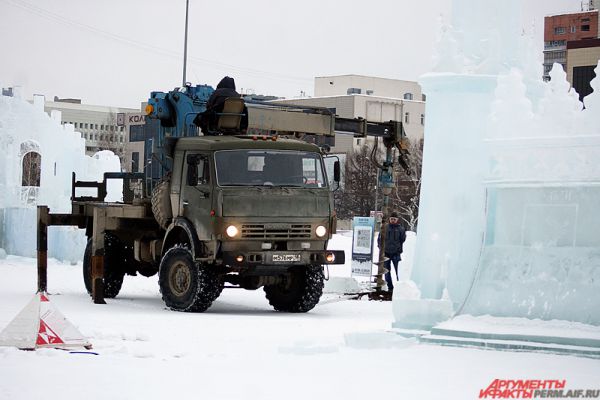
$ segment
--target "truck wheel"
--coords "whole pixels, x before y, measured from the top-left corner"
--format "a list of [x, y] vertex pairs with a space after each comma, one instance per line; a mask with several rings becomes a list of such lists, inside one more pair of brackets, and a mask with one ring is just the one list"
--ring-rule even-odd
[[[118, 294], [122, 286], [125, 272], [123, 268], [122, 245], [118, 238], [110, 234], [105, 234], [104, 279], [104, 298], [115, 298]], [[83, 263], [83, 274], [84, 282], [87, 292], [92, 296], [92, 239], [89, 239], [86, 246]]]
[[166, 175], [154, 188], [152, 191], [151, 201], [152, 211], [156, 220], [163, 229], [167, 229], [172, 219], [172, 214], [170, 198], [170, 175]]
[[159, 285], [163, 300], [169, 308], [176, 311], [199, 312], [205, 312], [220, 294], [223, 288], [223, 284], [217, 275], [210, 268], [203, 264], [194, 262], [191, 251], [183, 245], [179, 244], [168, 250], [162, 258], [159, 270]]
[[319, 265], [313, 265], [305, 268], [292, 271], [290, 281], [286, 284], [282, 284], [265, 286], [264, 289], [269, 304], [277, 311], [301, 313], [306, 312], [314, 308], [318, 303], [322, 294], [324, 283], [324, 279], [323, 268]]

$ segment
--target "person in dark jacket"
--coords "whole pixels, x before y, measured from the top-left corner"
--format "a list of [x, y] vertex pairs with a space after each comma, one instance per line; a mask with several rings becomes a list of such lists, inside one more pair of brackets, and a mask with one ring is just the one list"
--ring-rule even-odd
[[229, 97], [240, 97], [240, 94], [236, 90], [234, 78], [228, 77], [230, 76], [225, 76], [218, 84], [216, 89], [211, 95], [208, 100], [206, 105], [207, 111], [222, 112], [225, 100]]
[[[406, 239], [406, 233], [404, 227], [399, 222], [398, 214], [396, 212], [392, 212], [389, 218], [389, 222], [386, 228], [385, 245], [384, 254], [387, 259], [384, 264], [384, 268], [388, 271], [385, 274], [385, 279], [389, 291], [393, 291], [393, 284], [391, 274], [391, 265], [393, 262], [396, 274], [396, 280], [398, 280], [398, 266], [401, 259], [401, 255], [403, 251], [403, 244]], [[378, 245], [381, 249], [381, 241], [379, 237], [378, 241]]]
[[[241, 97], [239, 93], [236, 90], [234, 78], [227, 76], [225, 76], [218, 84], [216, 89], [209, 98], [206, 105], [206, 110], [195, 118], [194, 123], [199, 126], [204, 134], [209, 134], [209, 127], [216, 125], [217, 114], [223, 111], [224, 104], [226, 99], [232, 97]], [[244, 130], [247, 126], [247, 110], [244, 106], [244, 117], [242, 117], [241, 129]]]

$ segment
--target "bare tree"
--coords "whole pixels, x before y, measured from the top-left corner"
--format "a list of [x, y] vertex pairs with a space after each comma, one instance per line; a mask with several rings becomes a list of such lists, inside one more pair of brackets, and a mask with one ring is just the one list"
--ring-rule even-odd
[[[350, 219], [355, 216], [370, 216], [370, 211], [375, 210], [377, 199], [377, 181], [378, 171], [376, 167], [371, 161], [373, 146], [364, 145], [346, 158], [344, 187], [334, 193], [337, 216], [341, 219]], [[395, 185], [389, 200], [391, 209], [396, 211], [407, 230], [416, 230], [418, 222], [422, 164], [423, 140], [410, 142], [409, 152], [407, 160], [411, 170], [411, 175], [407, 174], [401, 166], [395, 163], [394, 175]], [[384, 154], [379, 147], [375, 152], [374, 156], [380, 163]]]
[[396, 180], [395, 188], [392, 193], [393, 199], [393, 204], [405, 226], [406, 230], [416, 231], [419, 213], [419, 200], [421, 184], [423, 149], [423, 140], [416, 141], [412, 140], [409, 148], [408, 163], [411, 169], [411, 175], [407, 175], [403, 168], [397, 167], [395, 172]]
[[371, 210], [374, 210], [376, 195], [377, 169], [370, 160], [370, 156], [373, 148], [366, 145], [361, 147], [346, 158], [344, 175], [345, 179], [343, 188], [335, 192], [334, 196], [338, 218], [343, 219], [349, 219], [355, 216], [369, 216]]
[[31, 151], [26, 153], [23, 157], [22, 164], [22, 181], [21, 186], [26, 187], [40, 187], [41, 169], [41, 155], [35, 151]]
[[42, 158], [39, 145], [38, 143], [31, 140], [28, 140], [20, 144], [21, 170], [21, 182], [20, 193], [21, 201], [28, 205], [35, 205], [39, 194], [39, 189], [41, 181], [41, 166]]

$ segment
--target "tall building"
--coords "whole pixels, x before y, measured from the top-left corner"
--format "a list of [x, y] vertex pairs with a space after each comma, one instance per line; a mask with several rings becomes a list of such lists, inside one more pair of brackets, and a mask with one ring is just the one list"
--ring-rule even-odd
[[566, 69], [567, 75], [567, 79], [578, 94], [580, 100], [591, 93], [593, 90], [590, 84], [591, 80], [596, 77], [595, 69], [600, 59], [600, 39], [587, 39], [585, 40], [571, 41], [567, 42], [567, 65]]
[[54, 101], [45, 101], [44, 111], [48, 112], [55, 110], [61, 111], [61, 124], [73, 124], [76, 131], [81, 133], [81, 137], [85, 139], [87, 155], [91, 155], [101, 150], [111, 150], [120, 157], [124, 171], [131, 171], [132, 153], [129, 149], [129, 139], [131, 126], [143, 124], [145, 118], [139, 109], [81, 104], [81, 99], [60, 99], [55, 96]]
[[567, 45], [569, 41], [576, 41], [599, 38], [600, 22], [598, 11], [594, 2], [591, 0], [588, 6], [589, 10], [576, 13], [572, 13], [556, 15], [545, 17], [544, 30], [544, 80], [549, 81], [549, 73], [554, 63], [559, 63], [567, 71]]

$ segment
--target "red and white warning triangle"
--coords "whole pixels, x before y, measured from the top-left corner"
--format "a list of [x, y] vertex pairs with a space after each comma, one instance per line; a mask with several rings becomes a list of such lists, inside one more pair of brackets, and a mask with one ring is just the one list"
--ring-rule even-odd
[[91, 348], [91, 344], [57, 309], [49, 300], [47, 294], [43, 293], [38, 293], [29, 303], [5, 328], [0, 334], [0, 346], [13, 346], [22, 349], [33, 349], [41, 347], [50, 347], [63, 348], [80, 347]]

